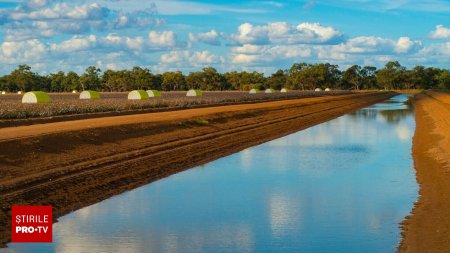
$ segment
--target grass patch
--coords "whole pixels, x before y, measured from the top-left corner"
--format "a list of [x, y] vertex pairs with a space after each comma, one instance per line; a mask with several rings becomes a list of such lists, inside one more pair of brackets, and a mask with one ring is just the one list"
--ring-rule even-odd
[[206, 120], [201, 118], [197, 118], [195, 121], [195, 124], [203, 126], [204, 125], [208, 125], [209, 123], [210, 122]]

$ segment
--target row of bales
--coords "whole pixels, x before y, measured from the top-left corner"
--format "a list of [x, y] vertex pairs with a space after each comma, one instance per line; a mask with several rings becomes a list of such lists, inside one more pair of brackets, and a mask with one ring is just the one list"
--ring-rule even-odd
[[[22, 98], [22, 103], [47, 103], [51, 102], [50, 97], [47, 93], [40, 91], [31, 91], [24, 94]], [[128, 93], [128, 100], [145, 100], [151, 98], [161, 97], [160, 91], [156, 90], [134, 90]], [[93, 100], [100, 99], [100, 93], [96, 91], [87, 90], [80, 93], [79, 99], [84, 100]], [[189, 90], [186, 94], [187, 97], [197, 97], [202, 96], [202, 92], [199, 90]], [[71, 93], [78, 93], [75, 90]]]
[[[258, 94], [262, 92], [261, 90], [253, 88], [249, 92], [249, 94]], [[274, 89], [270, 88], [269, 88], [265, 90], [264, 93], [269, 94], [274, 93], [275, 91]], [[287, 92], [287, 89], [284, 88], [280, 90], [280, 92], [285, 93]]]
[[[262, 91], [254, 88], [249, 91], [249, 94], [257, 94], [262, 93]], [[265, 90], [264, 93], [268, 94], [276, 92], [275, 91], [275, 90], [271, 88], [269, 88]], [[282, 93], [287, 93], [289, 89], [283, 88], [279, 91]], [[323, 90], [320, 88], [316, 88], [315, 91], [318, 92]], [[326, 88], [325, 91], [331, 91], [331, 89], [330, 88]]]
[[[25, 93], [22, 99], [22, 103], [50, 103], [50, 97], [47, 93], [40, 91], [31, 91], [26, 93]], [[160, 91], [156, 90], [134, 90], [128, 93], [128, 100], [145, 100], [151, 98], [161, 97]], [[79, 99], [84, 100], [93, 100], [100, 99], [100, 93], [96, 91], [87, 90], [80, 93]], [[275, 93], [274, 89], [269, 88], [264, 91], [257, 89], [251, 89], [248, 94], [258, 94], [263, 92], [267, 94]], [[187, 97], [198, 97], [202, 96], [202, 91], [198, 90], [190, 89], [186, 94]], [[285, 87], [278, 92], [287, 93], [288, 91]], [[322, 91], [319, 87], [314, 91]], [[330, 91], [330, 89], [326, 87], [325, 91]], [[72, 93], [78, 93], [75, 89]], [[3, 91], [2, 94], [6, 94]]]

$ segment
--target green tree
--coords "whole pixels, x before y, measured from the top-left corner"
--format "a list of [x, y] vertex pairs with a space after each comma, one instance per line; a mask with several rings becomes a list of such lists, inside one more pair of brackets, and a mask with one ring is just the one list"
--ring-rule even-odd
[[204, 90], [226, 90], [229, 88], [227, 84], [226, 80], [222, 74], [218, 73], [216, 69], [212, 67], [205, 67], [207, 68], [203, 68], [203, 72], [201, 74], [201, 89]]
[[443, 69], [436, 77], [438, 83], [438, 87], [442, 89], [450, 89], [450, 70], [447, 69]]
[[65, 76], [62, 82], [62, 84], [64, 91], [81, 90], [81, 85], [79, 81], [80, 78], [78, 74], [72, 71], [69, 71]]
[[101, 78], [102, 83], [105, 88], [110, 91], [124, 91], [131, 90], [135, 89], [135, 85], [134, 87], [129, 71], [125, 70], [120, 71], [110, 70], [106, 70], [103, 74]]
[[141, 67], [133, 67], [130, 74], [133, 81], [135, 88], [140, 90], [145, 89], [143, 90], [148, 89], [155, 84], [152, 83], [153, 79], [153, 76], [150, 70], [146, 68], [142, 69]]
[[364, 66], [361, 71], [362, 79], [362, 84], [364, 89], [377, 89], [379, 88], [377, 84], [376, 74], [377, 68], [372, 66]]
[[161, 74], [154, 74], [156, 75], [152, 75], [152, 80], [150, 86], [151, 89], [161, 90], [162, 85], [163, 81], [163, 75]]
[[8, 76], [5, 75], [5, 76], [0, 77], [0, 91], [9, 91], [10, 89], [9, 85], [8, 87], [8, 81], [7, 83]]
[[298, 89], [305, 90], [305, 84], [302, 80], [302, 71], [309, 66], [307, 63], [294, 63], [289, 70], [288, 76], [286, 82], [288, 88], [297, 90]]
[[101, 70], [98, 68], [94, 66], [89, 66], [86, 70], [84, 74], [81, 76], [79, 80], [82, 87], [82, 90], [100, 90], [101, 86], [100, 74]]
[[354, 65], [350, 67], [342, 74], [342, 88], [346, 89], [351, 88], [355, 90], [360, 90], [361, 85], [362, 87], [363, 79], [362, 68], [358, 65]]
[[274, 73], [267, 79], [266, 83], [267, 87], [265, 88], [269, 88], [269, 87], [273, 89], [280, 90], [282, 87], [286, 86], [287, 80], [287, 71], [284, 71], [280, 69]]
[[33, 80], [35, 76], [33, 72], [31, 71], [31, 67], [27, 65], [19, 65], [18, 68], [12, 71], [7, 80], [7, 85], [13, 88], [13, 90], [30, 91], [33, 85], [33, 83], [37, 80]]
[[240, 72], [234, 71], [232, 72], [228, 72], [223, 75], [227, 83], [227, 87], [230, 89], [235, 90], [249, 90], [250, 86], [258, 88], [264, 84], [266, 80], [263, 73], [256, 72], [256, 71], [252, 72], [248, 72], [244, 71]]
[[401, 66], [399, 62], [395, 61], [396, 62], [388, 62], [383, 69], [378, 70], [377, 75], [377, 80], [378, 84], [386, 90], [398, 89], [401, 88], [401, 85], [403, 81], [405, 69], [405, 67]]
[[205, 67], [202, 72], [191, 72], [186, 78], [188, 88], [192, 89], [211, 90], [225, 90], [229, 88], [226, 80], [224, 76], [217, 72], [216, 68], [209, 67]]
[[163, 73], [163, 80], [161, 85], [162, 90], [170, 91], [171, 90], [185, 90], [186, 88], [186, 80], [182, 72], [180, 71], [176, 71], [178, 72], [167, 72]]
[[60, 92], [64, 91], [64, 88], [63, 83], [65, 78], [65, 74], [63, 71], [59, 71], [59, 72], [50, 75], [50, 80], [51, 86], [50, 90], [54, 92]]

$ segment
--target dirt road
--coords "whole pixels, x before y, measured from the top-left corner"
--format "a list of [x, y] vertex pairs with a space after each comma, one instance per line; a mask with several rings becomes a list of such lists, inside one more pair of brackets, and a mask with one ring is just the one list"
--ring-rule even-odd
[[380, 92], [291, 100], [254, 104], [225, 106], [159, 113], [133, 115], [65, 122], [61, 122], [0, 129], [0, 196], [1, 200], [0, 225], [0, 242], [7, 242], [10, 238], [10, 205], [53, 205], [55, 218], [77, 209], [173, 174], [236, 152], [241, 150], [306, 128], [391, 97], [394, 93]]
[[414, 103], [416, 110], [416, 129], [413, 141], [413, 154], [418, 183], [420, 184], [420, 197], [413, 211], [413, 215], [409, 217], [403, 224], [404, 232], [404, 239], [400, 247], [400, 252], [415, 252], [419, 253], [423, 252], [432, 253], [450, 252], [450, 95], [448, 94], [433, 92], [428, 92], [417, 95]]

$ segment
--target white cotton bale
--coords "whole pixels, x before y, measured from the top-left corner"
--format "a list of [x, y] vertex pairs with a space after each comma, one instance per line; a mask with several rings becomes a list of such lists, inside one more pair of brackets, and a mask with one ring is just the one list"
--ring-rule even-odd
[[80, 97], [79, 98], [83, 100], [94, 99], [100, 99], [100, 94], [98, 92], [94, 91], [87, 90], [85, 91], [84, 91], [80, 93]]
[[39, 91], [32, 91], [24, 94], [24, 95], [22, 98], [22, 103], [28, 104], [43, 103], [48, 103], [50, 102], [50, 98], [47, 93]]
[[156, 97], [160, 97], [161, 95], [161, 93], [157, 90], [147, 90], [148, 97], [153, 97], [151, 98]]
[[144, 100], [149, 98], [147, 97], [149, 97], [147, 92], [143, 90], [134, 90], [130, 92], [129, 91], [128, 98], [130, 100]]
[[260, 93], [260, 90], [258, 89], [251, 89], [249, 92], [249, 94], [256, 94]]
[[202, 92], [200, 90], [196, 90], [192, 89], [188, 91], [186, 95], [187, 97], [191, 97], [202, 96]]

